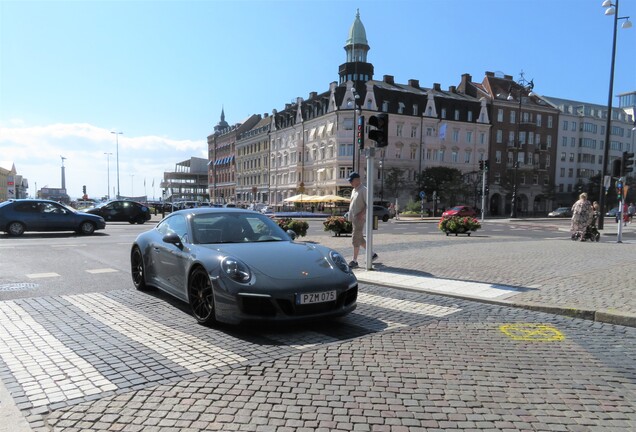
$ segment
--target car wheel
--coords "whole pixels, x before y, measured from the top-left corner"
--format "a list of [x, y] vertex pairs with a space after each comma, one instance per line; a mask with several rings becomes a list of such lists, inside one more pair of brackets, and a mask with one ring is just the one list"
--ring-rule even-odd
[[142, 216], [137, 220], [137, 224], [144, 224], [146, 221], [146, 219]]
[[197, 321], [201, 324], [212, 324], [215, 320], [215, 310], [212, 285], [207, 272], [201, 267], [197, 267], [191, 272], [188, 283], [188, 297], [192, 312]]
[[95, 225], [91, 222], [86, 222], [82, 222], [80, 226], [79, 231], [82, 235], [91, 235], [93, 234], [95, 230]]
[[21, 236], [25, 231], [25, 225], [19, 222], [12, 222], [8, 225], [7, 229], [7, 233], [12, 236]]
[[131, 254], [131, 272], [133, 283], [136, 289], [142, 291], [146, 290], [147, 286], [145, 282], [145, 271], [142, 254], [139, 248], [135, 247]]
[[388, 215], [384, 215], [382, 218], [383, 223], [384, 222], [388, 222], [389, 218], [389, 216]]

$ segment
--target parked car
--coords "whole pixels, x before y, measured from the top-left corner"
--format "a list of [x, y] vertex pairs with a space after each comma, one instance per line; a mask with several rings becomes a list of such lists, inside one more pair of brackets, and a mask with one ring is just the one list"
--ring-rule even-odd
[[217, 321], [232, 323], [255, 320], [284, 321], [328, 318], [347, 314], [356, 308], [358, 287], [357, 279], [340, 253], [321, 245], [293, 241], [293, 236], [283, 230], [267, 216], [257, 212], [233, 208], [198, 208], [174, 212], [165, 218], [154, 228], [139, 235], [132, 245], [130, 257], [133, 284], [139, 290], [155, 287], [189, 304], [196, 320], [203, 325]]
[[549, 217], [562, 217], [566, 218], [572, 216], [572, 212], [570, 208], [568, 207], [561, 207], [554, 210], [546, 215]]
[[[373, 216], [378, 218], [378, 220], [382, 220], [384, 222], [388, 222], [388, 221], [392, 216], [387, 208], [383, 206], [379, 205], [374, 205], [373, 208]], [[344, 218], [348, 219], [349, 215], [349, 211], [344, 214]]]
[[617, 223], [618, 221], [618, 219], [619, 207], [615, 207], [608, 211], [607, 211], [605, 216], [614, 218]]
[[150, 209], [146, 206], [134, 201], [122, 200], [113, 200], [101, 204], [85, 211], [88, 213], [102, 216], [107, 222], [125, 222], [142, 224], [151, 219]]
[[54, 201], [35, 199], [12, 199], [0, 203], [0, 229], [12, 236], [20, 236], [26, 231], [74, 231], [81, 234], [88, 235], [93, 234], [95, 230], [105, 229], [105, 220], [101, 217], [76, 210]]
[[457, 206], [450, 208], [452, 209], [447, 210], [442, 213], [442, 217], [459, 216], [465, 216], [476, 217], [477, 213], [476, 210], [469, 206], [459, 205], [461, 206]]

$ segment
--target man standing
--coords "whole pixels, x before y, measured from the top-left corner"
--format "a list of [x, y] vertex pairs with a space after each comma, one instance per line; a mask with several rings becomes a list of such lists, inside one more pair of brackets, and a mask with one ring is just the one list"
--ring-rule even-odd
[[[353, 260], [348, 264], [352, 268], [358, 268], [358, 256], [360, 247], [366, 248], [366, 241], [364, 237], [367, 204], [366, 201], [367, 189], [361, 182], [360, 176], [356, 171], [349, 174], [348, 180], [352, 187], [352, 192], [348, 215], [348, 219], [352, 224]], [[374, 253], [372, 259], [377, 259], [378, 255]]]

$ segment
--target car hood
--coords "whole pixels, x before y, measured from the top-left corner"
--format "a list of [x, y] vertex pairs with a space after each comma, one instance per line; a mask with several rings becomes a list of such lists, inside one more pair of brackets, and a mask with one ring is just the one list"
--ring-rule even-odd
[[253, 270], [275, 279], [297, 279], [301, 277], [308, 279], [326, 277], [334, 274], [334, 271], [341, 272], [328, 258], [330, 249], [322, 246], [309, 243], [280, 241], [274, 242], [264, 242], [212, 245], [200, 245], [202, 247], [219, 251], [223, 255], [230, 255], [241, 260]]

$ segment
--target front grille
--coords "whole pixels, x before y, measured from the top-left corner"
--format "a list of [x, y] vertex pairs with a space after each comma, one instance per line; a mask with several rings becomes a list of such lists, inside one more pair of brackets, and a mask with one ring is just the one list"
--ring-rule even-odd
[[245, 314], [259, 316], [276, 316], [276, 310], [270, 298], [256, 297], [242, 297], [242, 308]]

